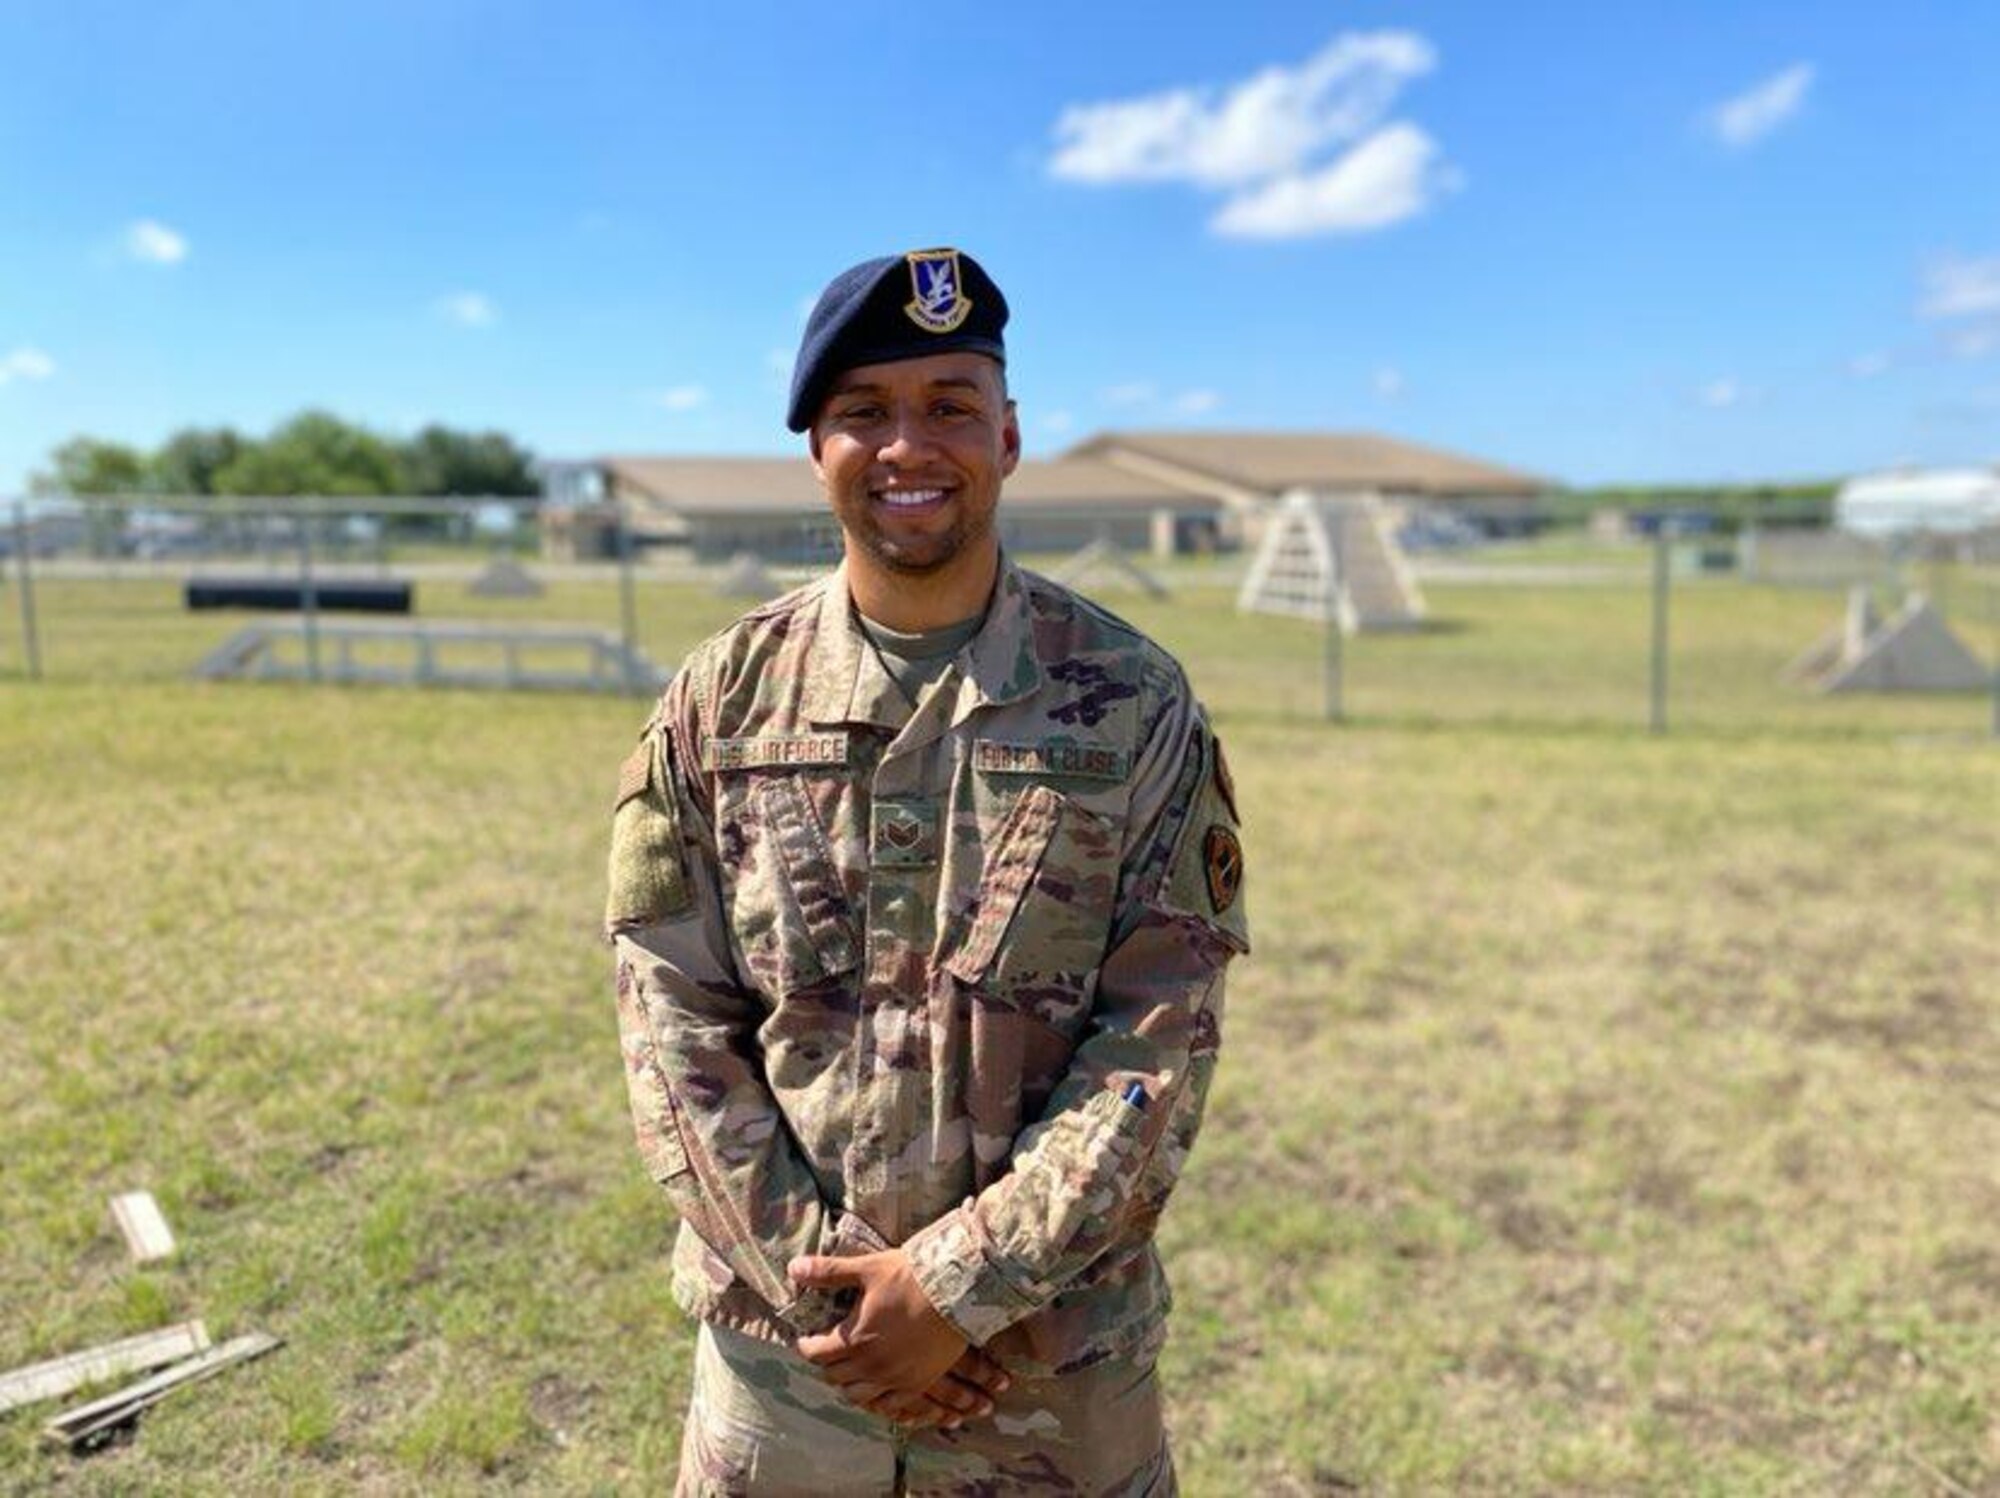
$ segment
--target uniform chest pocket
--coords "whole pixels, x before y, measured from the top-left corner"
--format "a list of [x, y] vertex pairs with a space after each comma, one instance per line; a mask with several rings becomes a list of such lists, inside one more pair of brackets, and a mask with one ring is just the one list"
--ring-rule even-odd
[[724, 859], [734, 865], [728, 870], [731, 923], [753, 980], [769, 996], [777, 997], [852, 970], [859, 960], [851, 910], [829, 841], [804, 785], [794, 773], [757, 773], [728, 796], [736, 812], [724, 844]]
[[1119, 870], [1119, 837], [1116, 825], [1048, 786], [1037, 783], [1024, 789], [994, 835], [960, 940], [945, 961], [946, 969], [963, 982], [996, 990], [1037, 989], [1050, 994], [1068, 992], [1082, 998], [1087, 976], [1100, 964], [1108, 939]]

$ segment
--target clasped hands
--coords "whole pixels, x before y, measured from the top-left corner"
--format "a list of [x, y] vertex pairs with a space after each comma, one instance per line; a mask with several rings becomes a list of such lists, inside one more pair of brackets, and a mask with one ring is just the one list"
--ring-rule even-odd
[[848, 1401], [901, 1424], [956, 1426], [991, 1413], [995, 1397], [1008, 1387], [1009, 1377], [935, 1310], [900, 1248], [848, 1257], [805, 1256], [792, 1260], [787, 1271], [800, 1290], [857, 1290], [856, 1302], [840, 1323], [825, 1333], [800, 1337], [794, 1345]]

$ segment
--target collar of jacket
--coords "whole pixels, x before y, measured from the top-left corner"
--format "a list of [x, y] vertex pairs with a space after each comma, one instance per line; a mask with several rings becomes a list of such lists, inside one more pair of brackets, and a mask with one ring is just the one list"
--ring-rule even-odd
[[[820, 598], [807, 657], [806, 714], [815, 723], [866, 722], [895, 730], [909, 714], [906, 703], [863, 637], [851, 601], [844, 561], [829, 578]], [[958, 675], [958, 693], [951, 719], [953, 726], [983, 707], [1017, 701], [1043, 685], [1043, 666], [1037, 654], [1032, 609], [1024, 575], [1003, 552], [994, 597], [980, 631], [964, 646], [951, 669]]]

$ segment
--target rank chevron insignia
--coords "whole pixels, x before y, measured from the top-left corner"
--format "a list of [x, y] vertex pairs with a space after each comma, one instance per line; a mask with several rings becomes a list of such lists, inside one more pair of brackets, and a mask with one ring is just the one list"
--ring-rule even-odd
[[903, 310], [917, 326], [934, 333], [946, 333], [958, 329], [972, 310], [972, 301], [963, 293], [958, 253], [955, 249], [942, 248], [907, 253], [914, 296]]

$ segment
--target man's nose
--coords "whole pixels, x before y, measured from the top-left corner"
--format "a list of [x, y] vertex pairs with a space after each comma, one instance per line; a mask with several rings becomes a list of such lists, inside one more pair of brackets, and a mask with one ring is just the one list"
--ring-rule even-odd
[[931, 444], [929, 432], [920, 412], [898, 411], [892, 415], [890, 425], [878, 450], [879, 461], [906, 466], [928, 456]]

